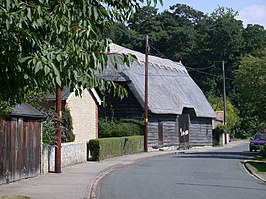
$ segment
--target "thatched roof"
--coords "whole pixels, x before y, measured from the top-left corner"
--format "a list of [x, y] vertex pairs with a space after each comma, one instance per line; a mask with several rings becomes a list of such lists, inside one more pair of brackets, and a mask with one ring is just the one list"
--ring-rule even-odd
[[[193, 108], [197, 117], [202, 117], [215, 118], [215, 113], [201, 90], [189, 75], [186, 69], [181, 63], [153, 56], [149, 56], [149, 89], [148, 96], [149, 94], [148, 105], [149, 109], [152, 113], [159, 114], [182, 114], [184, 108]], [[123, 47], [111, 43], [110, 48], [111, 53], [126, 54], [130, 53], [136, 55], [137, 60], [133, 62], [130, 68], [125, 65], [121, 61], [117, 61], [117, 70], [110, 62], [107, 67], [102, 76], [105, 78], [116, 81], [127, 81], [132, 93], [144, 108], [144, 89], [145, 91], [144, 82], [145, 55], [141, 53], [127, 49]]]

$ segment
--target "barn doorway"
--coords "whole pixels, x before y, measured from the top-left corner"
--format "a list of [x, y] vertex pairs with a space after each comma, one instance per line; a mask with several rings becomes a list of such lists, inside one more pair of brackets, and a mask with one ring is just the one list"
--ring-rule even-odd
[[164, 143], [163, 136], [163, 122], [158, 122], [158, 146], [161, 147], [162, 147]]
[[183, 114], [181, 115], [180, 115], [178, 119], [179, 129], [179, 145], [180, 149], [188, 149], [189, 147], [189, 128], [190, 118], [189, 114]]

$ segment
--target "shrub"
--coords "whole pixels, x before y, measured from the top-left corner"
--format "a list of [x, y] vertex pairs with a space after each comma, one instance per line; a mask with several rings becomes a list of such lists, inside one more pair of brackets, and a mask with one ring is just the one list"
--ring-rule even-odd
[[106, 118], [99, 118], [99, 136], [100, 138], [117, 137], [121, 137], [139, 135], [144, 135], [144, 122], [140, 121], [141, 120], [132, 119], [112, 120], [110, 120]]
[[266, 145], [265, 145], [261, 147], [259, 152], [259, 156], [264, 157], [262, 158], [266, 159]]
[[44, 122], [43, 120], [42, 127], [42, 142], [45, 144], [53, 146], [55, 145], [56, 137], [56, 130], [57, 132], [56, 121], [57, 123], [56, 115], [55, 111], [53, 109], [49, 109], [45, 111], [46, 114], [46, 118]]
[[144, 151], [144, 137], [142, 136], [130, 136], [132, 137], [108, 138], [103, 138], [90, 140], [88, 143], [88, 149], [91, 155], [91, 160], [95, 161], [99, 161], [104, 159], [123, 155], [136, 153]]
[[240, 122], [235, 128], [236, 133], [235, 137], [238, 138], [245, 139], [253, 136], [255, 133], [260, 131], [262, 127], [264, 127], [265, 124], [261, 123], [258, 119], [258, 117], [254, 117], [244, 116], [246, 117], [241, 118]]
[[[233, 105], [229, 99], [227, 99], [226, 102], [227, 109], [226, 110], [226, 125], [222, 128], [224, 128], [225, 132], [230, 133], [231, 137], [234, 137], [235, 135], [235, 128], [239, 123], [240, 120], [239, 113], [238, 109]], [[215, 111], [223, 111], [224, 107], [223, 106], [223, 99], [212, 95], [211, 94], [208, 98], [209, 101]], [[218, 131], [220, 130], [219, 128]]]
[[[57, 128], [57, 117], [56, 113], [54, 109], [47, 109], [49, 110], [45, 110], [46, 115], [46, 119], [43, 123], [43, 128], [42, 133], [43, 131], [43, 137], [42, 137], [44, 145], [45, 144], [47, 144], [53, 146], [55, 145]], [[73, 142], [75, 138], [75, 136], [73, 133], [72, 116], [71, 118], [70, 112], [67, 108], [65, 111], [62, 111], [62, 142]]]
[[222, 134], [226, 132], [226, 129], [224, 125], [218, 125], [213, 131], [213, 145], [215, 146], [220, 144], [220, 138]]
[[62, 113], [62, 142], [73, 142], [75, 140], [75, 136], [73, 132], [73, 127], [72, 118], [70, 112], [70, 110], [69, 109], [65, 109]]

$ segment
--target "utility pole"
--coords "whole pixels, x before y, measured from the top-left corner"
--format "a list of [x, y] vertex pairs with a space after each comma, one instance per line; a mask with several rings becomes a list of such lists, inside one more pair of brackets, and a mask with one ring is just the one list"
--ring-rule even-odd
[[62, 91], [60, 87], [57, 87], [56, 94], [56, 103], [57, 121], [57, 128], [56, 139], [55, 156], [55, 173], [61, 173], [61, 140], [62, 130], [61, 126], [62, 116]]
[[[223, 94], [224, 108], [224, 125], [226, 125], [226, 91], [225, 78], [225, 74], [224, 59], [222, 62], [223, 79]], [[227, 132], [225, 132], [225, 144], [227, 144]]]
[[145, 54], [145, 119], [144, 117], [145, 126], [144, 143], [144, 151], [147, 152], [148, 152], [148, 58], [149, 48], [148, 39], [149, 41], [148, 35], [146, 35], [146, 39]]

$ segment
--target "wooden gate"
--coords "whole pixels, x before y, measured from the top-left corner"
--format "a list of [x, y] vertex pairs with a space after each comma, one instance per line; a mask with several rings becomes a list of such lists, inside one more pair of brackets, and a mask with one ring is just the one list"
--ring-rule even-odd
[[181, 149], [188, 149], [189, 147], [189, 128], [190, 118], [189, 114], [183, 114], [181, 115], [180, 115], [178, 119], [179, 127], [179, 145]]
[[37, 120], [31, 120], [23, 118], [12, 118], [0, 121], [0, 184], [13, 182], [14, 181], [31, 177], [37, 176], [40, 172], [40, 156], [41, 126], [41, 122]]

